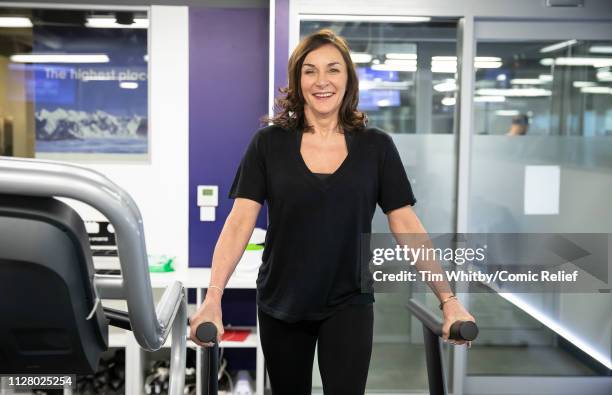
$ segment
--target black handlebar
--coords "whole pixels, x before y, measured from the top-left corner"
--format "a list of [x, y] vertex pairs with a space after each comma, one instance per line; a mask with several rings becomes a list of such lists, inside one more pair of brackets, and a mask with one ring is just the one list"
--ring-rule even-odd
[[479, 331], [477, 326], [474, 322], [470, 321], [455, 321], [451, 326], [449, 332], [449, 339], [456, 340], [463, 340], [470, 341], [475, 340], [477, 336]]
[[202, 381], [203, 379], [202, 392], [203, 395], [217, 395], [218, 389], [218, 362], [219, 354], [217, 338], [217, 329], [214, 323], [210, 322], [204, 322], [197, 327], [195, 335], [200, 342], [207, 343], [213, 343], [213, 347], [206, 347], [204, 351], [204, 356], [205, 360], [202, 366]]
[[[414, 316], [421, 321], [423, 328], [424, 343], [427, 365], [427, 370], [430, 395], [447, 395], [446, 385], [442, 361], [442, 352], [440, 342], [440, 338], [442, 335], [442, 321], [422, 304], [414, 299], [409, 299], [407, 307]], [[456, 321], [451, 326], [449, 330], [449, 339], [471, 341], [477, 337], [478, 333], [478, 327], [473, 321]]]
[[211, 342], [216, 343], [217, 339], [217, 329], [213, 322], [206, 322], [201, 324], [197, 327], [195, 336], [200, 342], [207, 343]]
[[[413, 315], [421, 321], [424, 326], [437, 336], [442, 337], [442, 321], [428, 310], [423, 304], [411, 298], [408, 302], [407, 307]], [[463, 340], [470, 341], [475, 340], [479, 332], [477, 325], [471, 321], [457, 321], [451, 325], [449, 333], [449, 339], [456, 340]]]

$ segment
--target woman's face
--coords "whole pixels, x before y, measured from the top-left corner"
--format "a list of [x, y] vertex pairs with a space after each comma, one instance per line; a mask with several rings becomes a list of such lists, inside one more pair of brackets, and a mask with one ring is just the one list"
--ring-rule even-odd
[[301, 71], [301, 88], [305, 103], [304, 109], [306, 113], [316, 117], [322, 117], [337, 116], [343, 100], [348, 80], [346, 66], [341, 53], [335, 46], [328, 44], [308, 53], [303, 63]]

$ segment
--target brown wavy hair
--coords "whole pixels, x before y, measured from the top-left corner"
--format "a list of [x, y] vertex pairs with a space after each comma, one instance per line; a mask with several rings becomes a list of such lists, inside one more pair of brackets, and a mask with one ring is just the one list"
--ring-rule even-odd
[[339, 129], [344, 132], [353, 132], [363, 129], [367, 123], [367, 118], [366, 114], [357, 110], [359, 98], [359, 84], [354, 64], [350, 56], [349, 47], [345, 39], [337, 35], [331, 29], [322, 29], [304, 38], [293, 51], [288, 63], [288, 86], [278, 89], [283, 96], [275, 100], [274, 117], [265, 117], [261, 120], [266, 123], [270, 122], [288, 130], [296, 130], [309, 131], [313, 127], [306, 123], [304, 108], [305, 101], [301, 87], [301, 71], [304, 60], [309, 53], [325, 45], [331, 44], [341, 52], [348, 74], [346, 89], [339, 112]]

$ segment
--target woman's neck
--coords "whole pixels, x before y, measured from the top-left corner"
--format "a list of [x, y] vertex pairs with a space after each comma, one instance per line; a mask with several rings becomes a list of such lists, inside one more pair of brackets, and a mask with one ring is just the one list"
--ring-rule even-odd
[[317, 116], [311, 112], [308, 108], [305, 108], [305, 113], [306, 123], [311, 126], [312, 133], [319, 135], [324, 138], [337, 132], [339, 132], [339, 122], [337, 113], [326, 117]]

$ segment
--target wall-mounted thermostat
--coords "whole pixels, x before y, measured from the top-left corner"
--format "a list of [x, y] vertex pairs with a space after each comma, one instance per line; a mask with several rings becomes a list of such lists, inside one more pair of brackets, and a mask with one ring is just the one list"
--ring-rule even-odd
[[200, 208], [200, 221], [215, 221], [216, 208], [218, 205], [218, 186], [205, 185], [201, 185], [197, 187], [197, 203]]

